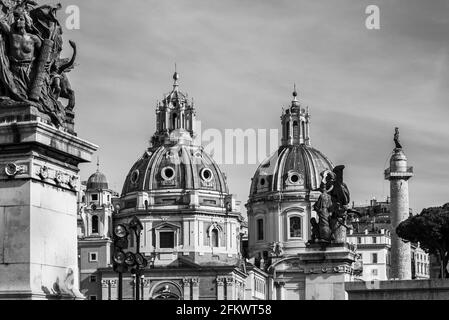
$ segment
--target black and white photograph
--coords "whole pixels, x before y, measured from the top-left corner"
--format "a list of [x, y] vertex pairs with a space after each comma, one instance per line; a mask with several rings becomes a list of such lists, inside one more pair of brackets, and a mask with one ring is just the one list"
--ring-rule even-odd
[[277, 301], [284, 301], [287, 310], [292, 301], [333, 300], [345, 301], [449, 300], [449, 0], [275, 0], [27, 0], [0, 0], [0, 300], [144, 301], [172, 316], [199, 318], [251, 317], [268, 319], [282, 314]]

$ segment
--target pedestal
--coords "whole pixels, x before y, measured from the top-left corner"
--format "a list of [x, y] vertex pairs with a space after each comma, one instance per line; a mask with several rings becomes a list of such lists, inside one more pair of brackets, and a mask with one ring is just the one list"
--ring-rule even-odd
[[0, 299], [85, 299], [79, 291], [79, 278], [77, 248], [77, 193], [80, 184], [78, 164], [91, 161], [91, 155], [97, 150], [96, 146], [73, 135], [57, 129], [34, 116], [20, 119], [16, 116], [11, 118], [1, 116], [0, 128]]
[[301, 261], [305, 269], [305, 296], [306, 300], [347, 300], [348, 296], [345, 290], [345, 282], [351, 281], [352, 277], [352, 267], [355, 260], [355, 253], [348, 244], [331, 244], [324, 248], [318, 244], [314, 244], [307, 247], [307, 252], [301, 254]]

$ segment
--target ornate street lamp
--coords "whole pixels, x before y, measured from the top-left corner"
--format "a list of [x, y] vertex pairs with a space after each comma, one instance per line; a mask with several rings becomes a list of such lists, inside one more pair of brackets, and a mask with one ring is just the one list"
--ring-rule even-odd
[[[119, 292], [118, 296], [119, 300], [122, 300], [122, 291], [123, 273], [125, 273], [129, 270], [138, 280], [135, 287], [136, 291], [136, 300], [140, 300], [140, 270], [144, 268], [148, 265], [148, 261], [146, 259], [140, 252], [140, 238], [143, 227], [142, 223], [137, 216], [133, 216], [128, 224], [120, 224], [114, 227], [114, 249], [113, 253], [114, 271], [118, 272], [119, 276]], [[136, 235], [136, 253], [130, 252], [131, 251], [125, 252], [123, 250], [128, 248], [128, 237], [131, 231]]]

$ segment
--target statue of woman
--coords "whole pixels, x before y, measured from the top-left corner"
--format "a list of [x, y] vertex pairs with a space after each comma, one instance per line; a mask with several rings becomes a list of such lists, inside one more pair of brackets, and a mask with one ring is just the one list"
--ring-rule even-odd
[[319, 218], [318, 225], [320, 240], [329, 242], [331, 241], [332, 231], [330, 227], [330, 223], [331, 209], [333, 205], [332, 198], [329, 192], [331, 192], [333, 188], [333, 183], [335, 178], [335, 174], [327, 169], [326, 171], [321, 174], [323, 178], [320, 187], [321, 194], [318, 200], [314, 205], [314, 209], [317, 213]]
[[38, 36], [28, 32], [32, 26], [32, 22], [26, 10], [20, 6], [13, 10], [13, 16], [14, 20], [11, 26], [4, 19], [0, 23], [0, 29], [3, 39], [0, 51], [1, 73], [1, 79], [2, 83], [13, 96], [10, 98], [20, 98], [20, 100], [24, 100], [28, 99], [28, 89], [33, 78], [34, 62], [37, 56], [42, 43]]

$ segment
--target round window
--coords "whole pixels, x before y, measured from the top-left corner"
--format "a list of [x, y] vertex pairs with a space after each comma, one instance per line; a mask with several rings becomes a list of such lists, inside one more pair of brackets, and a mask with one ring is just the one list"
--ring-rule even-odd
[[289, 177], [290, 183], [295, 184], [300, 184], [301, 182], [301, 178], [300, 174], [296, 173], [292, 173]]
[[265, 178], [261, 178], [260, 180], [260, 184], [261, 186], [265, 186], [266, 182]]
[[131, 178], [131, 183], [135, 184], [136, 183], [137, 183], [139, 176], [139, 172], [140, 171], [136, 170], [132, 173]]
[[201, 177], [204, 181], [209, 182], [213, 179], [213, 174], [211, 170], [207, 168], [204, 168], [201, 172]]
[[291, 180], [293, 183], [297, 183], [299, 180], [299, 176], [296, 174], [295, 174], [291, 176]]
[[163, 179], [168, 181], [173, 179], [175, 176], [175, 172], [173, 168], [171, 167], [166, 167], [162, 169], [161, 174], [161, 175]]

